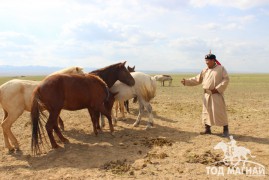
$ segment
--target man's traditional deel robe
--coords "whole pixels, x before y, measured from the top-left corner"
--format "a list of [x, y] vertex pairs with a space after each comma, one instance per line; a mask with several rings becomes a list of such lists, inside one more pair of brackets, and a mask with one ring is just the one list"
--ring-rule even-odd
[[[229, 82], [229, 77], [224, 67], [220, 65], [216, 65], [215, 67], [211, 69], [207, 68], [203, 70], [200, 74], [192, 78], [186, 79], [185, 81], [185, 85], [188, 86], [193, 86], [201, 84], [204, 90], [203, 106], [202, 117], [202, 123], [205, 124], [212, 126], [213, 125], [220, 126], [224, 126], [228, 125], [228, 121], [226, 111], [226, 107], [224, 99], [223, 94]], [[212, 94], [211, 91], [215, 88], [219, 93]]]

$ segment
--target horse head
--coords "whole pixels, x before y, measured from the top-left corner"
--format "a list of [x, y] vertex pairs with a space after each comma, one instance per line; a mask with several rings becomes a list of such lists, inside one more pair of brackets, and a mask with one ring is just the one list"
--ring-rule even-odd
[[83, 74], [81, 75], [85, 74], [82, 67], [75, 67], [75, 71], [74, 74]]
[[125, 66], [126, 62], [126, 61], [124, 62], [119, 64], [118, 67], [118, 77], [119, 81], [120, 81], [125, 84], [129, 86], [133, 86], [135, 84], [135, 80], [134, 79], [130, 73], [126, 68]]

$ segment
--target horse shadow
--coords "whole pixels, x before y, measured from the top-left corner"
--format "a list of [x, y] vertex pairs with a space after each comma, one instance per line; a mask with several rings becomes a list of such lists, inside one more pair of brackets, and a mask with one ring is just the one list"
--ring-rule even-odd
[[[152, 111], [153, 116], [153, 120], [156, 119], [158, 119], [162, 121], [166, 121], [171, 123], [175, 123], [179, 122], [172, 119], [161, 116], [158, 115], [156, 111]], [[136, 116], [138, 116], [139, 110], [137, 109], [130, 108], [130, 114]], [[147, 119], [148, 118], [148, 114], [146, 110], [145, 109], [142, 113], [142, 117], [143, 119], [142, 118], [141, 123], [143, 120], [144, 119]], [[124, 118], [119, 118], [119, 120], [127, 121], [125, 120], [130, 119], [132, 118], [128, 118], [122, 119]]]
[[[63, 145], [65, 147], [54, 150], [51, 150], [46, 154], [40, 156], [34, 157], [27, 154], [13, 156], [20, 160], [28, 162], [29, 166], [19, 165], [12, 165], [11, 169], [24, 169], [37, 170], [52, 169], [56, 167], [62, 167], [82, 169], [95, 168], [100, 168], [101, 170], [104, 164], [112, 161], [125, 160], [130, 164], [134, 163], [136, 160], [145, 158], [148, 153], [152, 150], [153, 146], [149, 146], [148, 141], [151, 139], [162, 137], [172, 142], [172, 143], [181, 142], [191, 143], [190, 141], [194, 138], [199, 135], [198, 133], [179, 130], [174, 128], [156, 125], [154, 127], [146, 131], [144, 127], [122, 127], [116, 128], [115, 134], [113, 137], [106, 128], [103, 133], [96, 136], [90, 133], [86, 130], [78, 130], [73, 128], [64, 132], [66, 137], [71, 140], [71, 143]], [[3, 169], [9, 168], [4, 165]]]
[[269, 138], [264, 138], [256, 137], [245, 135], [236, 134], [232, 134], [236, 140], [236, 141], [241, 142], [239, 141], [244, 142], [253, 142], [261, 144], [265, 144], [269, 145]]
[[179, 122], [172, 119], [161, 116], [158, 115], [157, 112], [154, 111], [153, 113], [153, 117], [156, 119], [158, 119], [162, 121], [165, 121], [171, 123], [175, 123]]

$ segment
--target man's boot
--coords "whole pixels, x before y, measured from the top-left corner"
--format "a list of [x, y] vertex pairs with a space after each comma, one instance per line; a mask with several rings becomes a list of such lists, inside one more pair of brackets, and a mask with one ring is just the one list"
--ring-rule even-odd
[[222, 137], [228, 137], [229, 136], [229, 132], [228, 125], [224, 126], [223, 127], [223, 133]]
[[201, 135], [210, 134], [211, 134], [211, 126], [207, 125], [206, 123], [205, 125], [205, 131], [204, 132], [200, 132]]

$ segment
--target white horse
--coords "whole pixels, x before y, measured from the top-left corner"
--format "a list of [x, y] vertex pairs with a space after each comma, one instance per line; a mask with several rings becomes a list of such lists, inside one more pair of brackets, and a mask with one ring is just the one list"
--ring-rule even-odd
[[169, 75], [155, 75], [154, 78], [156, 81], [160, 81], [162, 86], [164, 86], [164, 82], [167, 81], [169, 82], [169, 86], [171, 86], [172, 80], [173, 80], [171, 76]]
[[[149, 120], [147, 125], [147, 129], [153, 126], [153, 122], [152, 107], [150, 103], [150, 100], [154, 98], [156, 94], [156, 87], [157, 87], [155, 79], [149, 75], [146, 74], [141, 72], [132, 72], [131, 74], [132, 76], [135, 80], [135, 85], [131, 87], [124, 84], [118, 81], [109, 89], [113, 93], [117, 93], [115, 96], [115, 100], [122, 102], [131, 99], [135, 97], [137, 97], [139, 104], [139, 113], [136, 122], [132, 125], [136, 127], [139, 125], [141, 118], [141, 114], [145, 107], [149, 114]], [[101, 123], [104, 124], [104, 122], [102, 119]], [[116, 124], [116, 120], [115, 118], [115, 122]]]
[[[5, 146], [9, 151], [13, 151], [15, 149], [19, 150], [19, 144], [16, 138], [12, 132], [11, 129], [12, 124], [23, 114], [24, 110], [31, 112], [32, 94], [34, 90], [41, 81], [22, 80], [18, 79], [14, 79], [5, 83], [0, 86], [0, 104], [4, 112], [4, 117], [1, 124], [3, 131]], [[67, 68], [56, 72], [58, 73], [69, 74], [84, 74], [83, 68], [77, 67]]]

